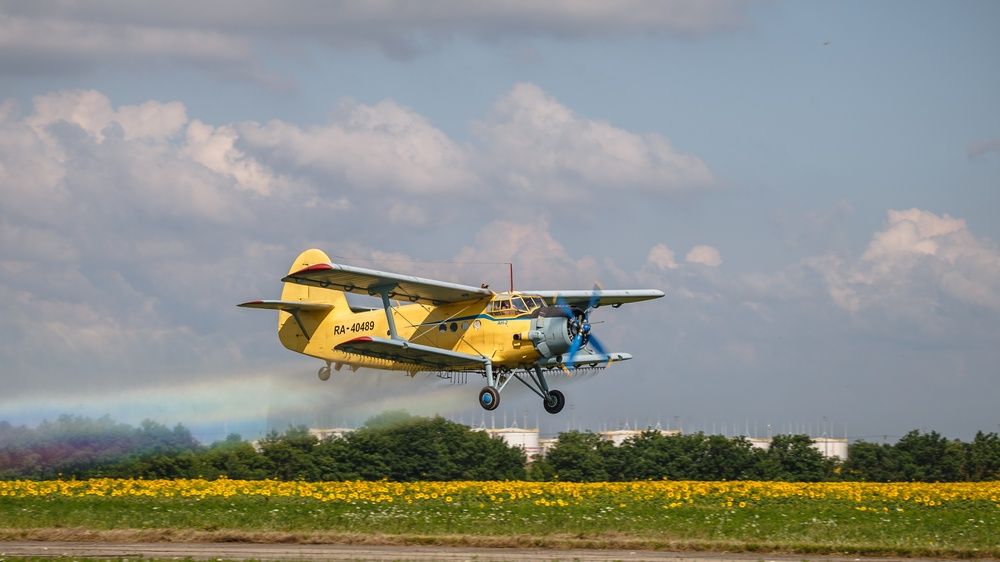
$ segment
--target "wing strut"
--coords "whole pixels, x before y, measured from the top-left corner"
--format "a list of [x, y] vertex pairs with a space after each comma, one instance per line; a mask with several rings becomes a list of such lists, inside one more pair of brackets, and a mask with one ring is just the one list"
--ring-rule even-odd
[[396, 287], [396, 283], [375, 286], [370, 288], [369, 293], [373, 295], [377, 292], [381, 297], [386, 316], [390, 334], [390, 339], [397, 340], [402, 339], [398, 337], [389, 299], [389, 295]]
[[312, 335], [307, 331], [301, 319], [299, 314], [299, 310], [293, 309], [289, 311], [305, 338], [307, 342], [311, 339]]

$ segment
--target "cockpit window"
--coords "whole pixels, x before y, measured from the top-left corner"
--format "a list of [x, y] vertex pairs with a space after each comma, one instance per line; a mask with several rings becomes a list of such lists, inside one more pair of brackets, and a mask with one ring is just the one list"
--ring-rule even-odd
[[530, 312], [538, 308], [545, 306], [544, 300], [539, 297], [523, 295], [507, 298], [502, 298], [492, 301], [490, 308], [491, 313], [498, 315], [516, 315]]

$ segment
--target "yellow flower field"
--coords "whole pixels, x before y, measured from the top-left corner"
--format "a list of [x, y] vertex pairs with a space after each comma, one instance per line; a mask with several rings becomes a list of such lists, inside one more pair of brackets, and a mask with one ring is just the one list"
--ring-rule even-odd
[[482, 544], [520, 546], [583, 544], [634, 548], [636, 544], [657, 548], [732, 548], [797, 550], [804, 552], [857, 552], [906, 555], [1000, 556], [1000, 482], [960, 483], [830, 483], [653, 481], [613, 483], [459, 482], [286, 482], [282, 481], [92, 479], [88, 480], [0, 481], [0, 539], [5, 529], [17, 536], [25, 529], [65, 529], [146, 532], [203, 532], [210, 530], [253, 534], [253, 540], [262, 540], [259, 534], [276, 533], [285, 540], [298, 534], [315, 541], [315, 533], [415, 537], [414, 541], [492, 541]]
[[658, 481], [614, 483], [456, 482], [304, 482], [220, 480], [165, 480], [92, 479], [88, 480], [24, 481], [0, 481], [0, 497], [28, 498], [39, 497], [230, 498], [235, 496], [252, 497], [297, 498], [324, 502], [377, 503], [451, 502], [455, 501], [497, 503], [529, 501], [535, 505], [554, 507], [573, 505], [596, 500], [622, 504], [653, 503], [669, 508], [709, 501], [743, 509], [774, 500], [837, 500], [853, 502], [860, 508], [891, 506], [895, 508], [944, 506], [960, 502], [990, 502], [1000, 509], [1000, 482], [970, 483], [862, 483], [858, 482], [806, 483], [740, 481], [726, 482]]

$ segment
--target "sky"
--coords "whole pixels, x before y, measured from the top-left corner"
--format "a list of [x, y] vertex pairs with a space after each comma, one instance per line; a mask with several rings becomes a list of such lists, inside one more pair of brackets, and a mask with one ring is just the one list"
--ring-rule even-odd
[[[236, 0], [161, 3], [0, 1], [0, 420], [30, 425], [65, 414], [185, 424], [207, 442], [237, 431], [249, 439], [292, 424], [350, 427], [387, 408], [487, 424], [534, 426], [549, 434], [570, 428], [669, 427], [731, 434], [799, 432], [890, 442], [913, 428], [968, 440], [979, 430], [1000, 432], [1000, 186], [1000, 4], [990, 1], [789, 2], [712, 0], [339, 2]], [[549, 417], [526, 388], [507, 387], [499, 410], [489, 417], [475, 404], [480, 380], [457, 386], [432, 376], [344, 370], [323, 383], [315, 375], [322, 362], [286, 351], [277, 341], [272, 313], [235, 308], [238, 302], [280, 296], [280, 280], [299, 251], [315, 246], [342, 263], [503, 289], [511, 261], [517, 289], [656, 288], [665, 298], [591, 314], [604, 346], [635, 356], [600, 373], [553, 382], [568, 396], [565, 411]]]

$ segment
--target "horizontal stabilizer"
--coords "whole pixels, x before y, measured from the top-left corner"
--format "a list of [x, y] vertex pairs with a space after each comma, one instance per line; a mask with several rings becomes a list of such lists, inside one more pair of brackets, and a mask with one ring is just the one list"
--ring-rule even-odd
[[369, 337], [360, 337], [341, 343], [334, 348], [338, 351], [352, 353], [368, 357], [418, 365], [443, 370], [466, 369], [478, 369], [484, 367], [484, 361], [482, 357], [414, 343], [408, 341]]
[[291, 313], [304, 312], [318, 312], [331, 310], [334, 306], [330, 304], [296, 301], [266, 300], [257, 300], [243, 303], [238, 305], [240, 307], [261, 309], [278, 310]]

